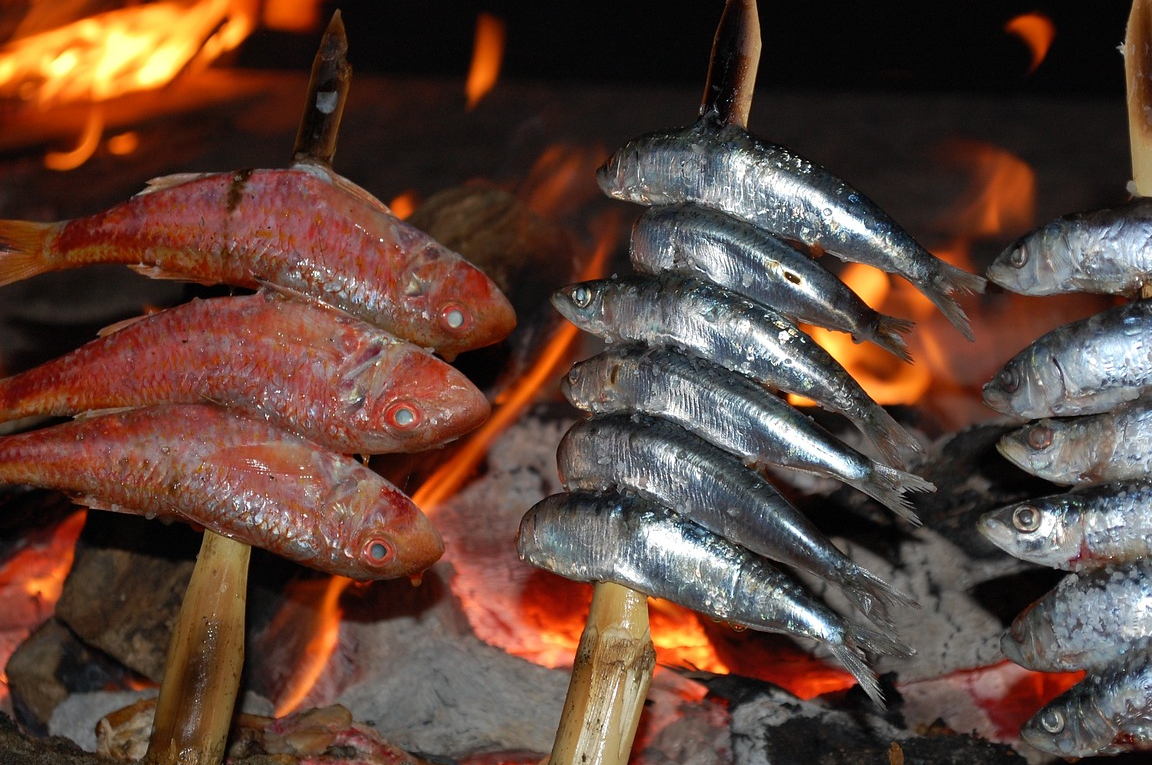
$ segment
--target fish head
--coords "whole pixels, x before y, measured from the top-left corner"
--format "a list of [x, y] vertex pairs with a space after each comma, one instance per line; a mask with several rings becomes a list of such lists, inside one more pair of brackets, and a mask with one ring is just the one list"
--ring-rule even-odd
[[561, 381], [561, 390], [566, 399], [575, 407], [584, 411], [603, 411], [605, 407], [619, 401], [617, 382], [623, 366], [620, 359], [608, 351], [574, 364], [565, 378]]
[[1029, 349], [1010, 360], [983, 387], [983, 399], [985, 404], [999, 413], [1021, 419], [1031, 419], [1050, 415], [1053, 402], [1058, 401], [1064, 390], [1063, 376], [1054, 360], [1048, 359], [1046, 363]]
[[1052, 670], [1050, 665], [1054, 658], [1049, 655], [1059, 644], [1046, 603], [1046, 599], [1042, 598], [1026, 607], [1013, 621], [1001, 639], [1001, 650], [1005, 657], [1022, 667], [1035, 670]]
[[378, 478], [357, 481], [355, 487], [345, 499], [344, 515], [351, 530], [343, 551], [349, 569], [339, 573], [357, 580], [376, 580], [418, 575], [438, 560], [444, 552], [443, 542], [434, 525], [409, 498], [385, 480]]
[[[1121, 750], [1109, 750], [1120, 733], [1100, 709], [1096, 694], [1076, 686], [1041, 709], [1021, 727], [1021, 737], [1025, 742], [1039, 750], [1065, 758], [1091, 757], [1100, 754], [1115, 754]], [[1108, 688], [1096, 687], [1092, 691], [1108, 694]], [[1085, 679], [1080, 685], [1091, 682]]]
[[424, 307], [424, 312], [430, 322], [431, 346], [449, 361], [461, 352], [483, 347], [499, 342], [508, 336], [516, 325], [516, 316], [510, 302], [493, 281], [476, 266], [453, 253], [454, 257], [431, 259], [412, 270], [410, 284], [420, 285], [418, 296]]
[[1067, 421], [1045, 418], [1001, 437], [997, 444], [997, 449], [1004, 457], [1024, 470], [1037, 476], [1056, 483], [1067, 484], [1073, 483], [1091, 471], [1092, 467], [1100, 462], [1099, 452], [1107, 445], [1099, 438], [1077, 438], [1078, 433], [1083, 429], [1073, 420]]
[[676, 192], [676, 184], [669, 182], [669, 174], [675, 172], [677, 163], [673, 161], [673, 154], [678, 153], [671, 136], [663, 134], [651, 134], [629, 142], [612, 154], [596, 172], [596, 180], [603, 193], [612, 198], [649, 206], [662, 206], [686, 201], [686, 195]]
[[1071, 536], [1066, 503], [1054, 497], [1040, 500], [1017, 503], [985, 513], [979, 518], [977, 526], [981, 534], [998, 547], [1017, 558], [1053, 567], [1064, 568], [1068, 561], [1076, 557], [1079, 549], [1079, 541]]
[[566, 286], [555, 292], [551, 299], [553, 305], [559, 313], [578, 328], [602, 337], [613, 324], [613, 305], [610, 298], [611, 280], [591, 280]]
[[411, 344], [401, 343], [390, 347], [377, 345], [361, 363], [355, 364], [343, 380], [346, 420], [364, 439], [364, 454], [420, 451], [455, 439], [479, 426], [490, 414], [491, 406], [484, 394], [461, 372], [443, 360]]
[[1067, 223], [1061, 220], [1056, 220], [1022, 237], [1007, 248], [994, 260], [987, 270], [988, 279], [1010, 291], [1026, 295], [1048, 295], [1058, 291], [1061, 284], [1065, 283], [1075, 266], [1071, 248], [1066, 235]]

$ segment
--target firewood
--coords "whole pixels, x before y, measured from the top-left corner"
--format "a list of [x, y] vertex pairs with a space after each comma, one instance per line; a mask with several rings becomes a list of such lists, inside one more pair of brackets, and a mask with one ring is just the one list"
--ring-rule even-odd
[[1124, 46], [1129, 132], [1133, 175], [1130, 189], [1135, 196], [1147, 196], [1152, 194], [1152, 8], [1147, 0], [1134, 0], [1128, 22]]

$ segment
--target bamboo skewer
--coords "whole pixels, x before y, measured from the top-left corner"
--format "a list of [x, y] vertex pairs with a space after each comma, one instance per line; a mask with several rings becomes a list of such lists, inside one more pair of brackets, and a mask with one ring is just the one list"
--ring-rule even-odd
[[[205, 530], [200, 552], [171, 637], [149, 747], [143, 761], [149, 765], [216, 765], [223, 761], [244, 662], [246, 593], [251, 546]], [[313, 67], [306, 104], [293, 151], [293, 164], [310, 161], [329, 165], [335, 151], [337, 134], [352, 74], [346, 59], [347, 41], [340, 14], [336, 11], [323, 37]]]
[[[610, 581], [595, 584], [588, 618], [576, 653], [570, 683], [549, 765], [624, 765], [628, 761], [655, 665], [655, 650], [650, 636], [646, 595]], [[717, 29], [699, 115], [732, 125], [747, 127], [761, 47], [759, 20], [755, 0], [728, 0]]]
[[[1152, 195], [1152, 6], [1148, 0], [1134, 0], [1128, 22], [1124, 46], [1127, 102], [1133, 176], [1129, 191], [1135, 196], [1140, 197]], [[1152, 297], [1152, 285], [1145, 284], [1141, 289], [1140, 298], [1147, 299]]]

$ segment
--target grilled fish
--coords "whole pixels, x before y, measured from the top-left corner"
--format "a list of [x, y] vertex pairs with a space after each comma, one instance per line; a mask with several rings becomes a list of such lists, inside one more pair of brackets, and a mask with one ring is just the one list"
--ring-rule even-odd
[[575, 407], [594, 414], [635, 411], [657, 416], [682, 426], [712, 444], [737, 455], [745, 465], [761, 470], [773, 465], [836, 479], [863, 491], [913, 523], [919, 523], [903, 491], [931, 491], [936, 487], [915, 475], [883, 465], [849, 447], [810, 418], [743, 375], [736, 375], [707, 361], [669, 349], [631, 348], [610, 349], [592, 358], [576, 363], [561, 384], [562, 392]]
[[985, 537], [1014, 557], [1055, 568], [1077, 571], [1152, 557], [1152, 482], [1145, 479], [1120, 482], [1020, 502], [983, 514], [977, 526]]
[[842, 590], [849, 601], [884, 628], [892, 628], [887, 614], [889, 606], [914, 606], [916, 602], [859, 566], [837, 549], [814, 524], [760, 475], [745, 468], [736, 457], [691, 434], [673, 423], [641, 415], [615, 414], [576, 423], [561, 440], [556, 457], [565, 489], [596, 492], [627, 491], [669, 508], [718, 535], [770, 559], [808, 571]]
[[1024, 741], [1040, 750], [1068, 759], [1152, 750], [1152, 647], [1145, 642], [1136, 646], [1125, 656], [1104, 670], [1089, 673], [1082, 681], [1049, 703], [1021, 727], [1021, 736]]
[[446, 357], [502, 340], [514, 327], [515, 317], [509, 302], [481, 271], [422, 232], [396, 217], [386, 206], [355, 184], [319, 165], [303, 163], [289, 169], [175, 175], [153, 180], [145, 191], [105, 212], [59, 223], [0, 222], [0, 286], [44, 272], [98, 263], [125, 263], [150, 276], [252, 287], [268, 285], [326, 302], [412, 342], [434, 348]]
[[637, 221], [631, 235], [630, 255], [633, 266], [645, 273], [673, 272], [715, 283], [775, 309], [794, 320], [851, 334], [855, 342], [869, 340], [906, 361], [912, 361], [902, 334], [910, 331], [915, 322], [878, 314], [822, 264], [776, 235], [719, 211], [689, 204], [649, 208]]
[[517, 549], [522, 560], [570, 579], [589, 582], [611, 581], [660, 598], [665, 598], [710, 617], [758, 630], [809, 638], [822, 642], [877, 704], [883, 707], [883, 698], [875, 677], [864, 659], [864, 651], [907, 657], [912, 650], [884, 634], [860, 627], [827, 609], [814, 596], [762, 558], [660, 506], [631, 495], [565, 493], [544, 498], [526, 513], [517, 532]]
[[1046, 418], [1004, 435], [997, 444], [998, 449], [1005, 457], [1025, 470], [1054, 483], [1069, 485], [1091, 485], [1138, 478], [1152, 473], [1152, 407], [1147, 397], [1142, 397], [1107, 412], [1059, 419]]
[[418, 574], [438, 559], [444, 548], [435, 527], [402, 492], [356, 460], [321, 448], [294, 435], [209, 403], [141, 408], [85, 418], [0, 439], [0, 483], [30, 485], [70, 493], [78, 503], [90, 508], [187, 521], [328, 573], [359, 579], [379, 579]]
[[1101, 413], [1137, 397], [1152, 386], [1152, 301], [1137, 300], [1103, 311], [1091, 317], [1062, 326], [1042, 336], [1004, 365], [983, 388], [984, 403], [998, 412], [1023, 419]]
[[871, 200], [825, 169], [783, 147], [755, 138], [737, 125], [720, 125], [705, 117], [689, 127], [648, 134], [632, 141], [614, 153], [596, 175], [601, 189], [611, 197], [645, 205], [696, 204], [717, 209], [781, 236], [831, 253], [843, 259], [867, 264], [908, 279], [971, 341], [972, 337], [967, 317], [952, 295], [983, 291], [985, 278], [961, 270], [933, 256]]
[[902, 468], [906, 454], [922, 448], [882, 407], [875, 403], [841, 365], [788, 319], [769, 308], [716, 285], [678, 276], [665, 275], [660, 277], [640, 276], [598, 280], [573, 284], [553, 294], [553, 303], [559, 312], [579, 328], [612, 342], [636, 342], [654, 346], [679, 348], [778, 389], [806, 396], [828, 409], [846, 416], [872, 440], [887, 461]]
[[1138, 559], [1126, 565], [1068, 574], [1057, 586], [1017, 616], [1001, 641], [1001, 650], [1010, 660], [1028, 669], [1047, 671], [1067, 671], [1079, 669], [1100, 669], [1117, 660], [1128, 651], [1132, 643], [1152, 636], [1152, 560]]
[[35, 415], [61, 416], [102, 409], [210, 401], [233, 407], [342, 453], [367, 454], [416, 451], [446, 442], [481, 424], [491, 409], [483, 394], [461, 373], [426, 350], [353, 317], [316, 303], [287, 299], [269, 293], [194, 301], [112, 327], [112, 331], [64, 356], [0, 381], [0, 421]]
[[987, 275], [991, 281], [1016, 293], [1036, 296], [1079, 292], [1136, 296], [1152, 276], [1152, 199], [1140, 197], [1118, 207], [1078, 213], [1058, 218], [1023, 236], [1001, 254], [988, 268]]

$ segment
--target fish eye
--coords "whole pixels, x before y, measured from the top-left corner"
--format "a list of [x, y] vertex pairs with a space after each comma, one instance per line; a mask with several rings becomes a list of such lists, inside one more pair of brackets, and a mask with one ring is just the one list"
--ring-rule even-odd
[[405, 401], [398, 401], [389, 406], [385, 413], [387, 423], [393, 427], [402, 430], [409, 430], [420, 424], [421, 418], [419, 410], [409, 402]]
[[592, 291], [584, 285], [577, 285], [571, 292], [571, 297], [574, 303], [580, 308], [585, 308], [589, 306], [592, 301]]
[[997, 375], [997, 381], [1000, 387], [1005, 391], [1009, 393], [1013, 393], [1019, 388], [1020, 380], [1014, 365], [1003, 368]]
[[1060, 711], [1053, 709], [1047, 709], [1040, 714], [1038, 721], [1042, 728], [1050, 734], [1057, 734], [1064, 730], [1065, 724], [1065, 720], [1064, 716]]
[[1019, 531], [1027, 533], [1035, 532], [1040, 527], [1041, 513], [1038, 508], [1028, 505], [1024, 505], [1016, 509], [1013, 513], [1012, 519], [1014, 527]]
[[1050, 427], [1039, 425], [1030, 429], [1027, 438], [1029, 446], [1036, 450], [1042, 450], [1048, 448], [1053, 443], [1053, 433]]
[[1009, 264], [1016, 268], [1022, 268], [1027, 264], [1029, 257], [1027, 250], [1022, 246], [1017, 246], [1012, 252], [1009, 258]]
[[382, 566], [392, 562], [395, 554], [394, 548], [388, 541], [379, 538], [373, 538], [364, 544], [364, 553], [369, 563], [375, 566]]
[[440, 314], [440, 318], [443, 325], [449, 329], [455, 331], [465, 330], [471, 321], [468, 312], [460, 305], [456, 303], [448, 303], [442, 310]]

